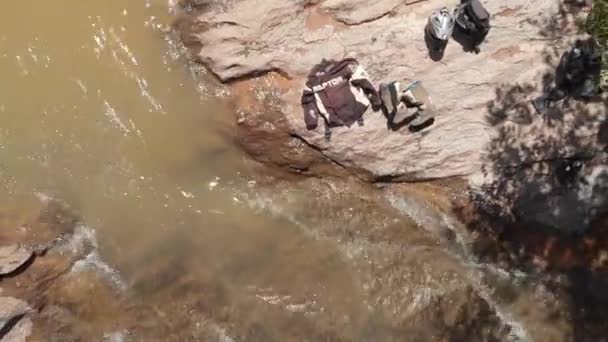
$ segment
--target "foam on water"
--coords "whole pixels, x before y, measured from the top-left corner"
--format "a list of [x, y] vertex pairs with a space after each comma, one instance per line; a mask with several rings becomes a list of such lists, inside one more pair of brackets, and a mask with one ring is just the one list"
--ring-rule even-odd
[[227, 335], [226, 330], [217, 325], [213, 324], [211, 326], [216, 336], [218, 342], [235, 342], [235, 340], [231, 338], [231, 337]]
[[314, 300], [302, 302], [295, 301], [290, 295], [281, 295], [277, 294], [270, 288], [258, 288], [254, 286], [251, 286], [247, 288], [254, 293], [255, 298], [269, 305], [278, 306], [287, 311], [293, 313], [300, 313], [310, 317], [314, 316], [323, 311], [325, 309]]
[[[320, 239], [322, 237], [317, 230], [311, 229], [305, 223], [300, 221], [293, 215], [286, 211], [284, 207], [278, 204], [279, 201], [262, 195], [256, 192], [250, 195], [241, 191], [233, 191], [238, 196], [235, 196], [235, 203], [246, 203], [251, 208], [258, 211], [263, 211], [275, 217], [285, 219], [295, 226], [300, 228], [305, 234], [315, 239]], [[286, 203], [290, 201], [285, 198]], [[214, 184], [215, 187], [218, 184]]]
[[[74, 263], [70, 271], [76, 273], [92, 269], [107, 278], [116, 289], [125, 290], [127, 287], [117, 270], [114, 269], [101, 258], [99, 254], [99, 247], [96, 233], [94, 229], [83, 224], [78, 224], [69, 239], [62, 240], [60, 245], [56, 246], [54, 249], [60, 252], [70, 252], [76, 255], [88, 250], [89, 252], [82, 258]], [[40, 192], [34, 194], [42, 203], [47, 203], [54, 200], [53, 197]]]
[[514, 316], [511, 312], [500, 305], [494, 300], [493, 292], [483, 280], [481, 275], [471, 277], [472, 283], [477, 293], [494, 311], [496, 315], [501, 321], [502, 325], [509, 328], [509, 341], [515, 342], [524, 341], [533, 341], [523, 324], [518, 320]]
[[424, 229], [429, 231], [434, 234], [439, 233], [441, 228], [439, 224], [437, 215], [435, 211], [427, 207], [420, 204], [419, 202], [412, 198], [404, 197], [398, 197], [391, 193], [387, 193], [386, 197], [391, 205], [400, 212], [405, 214], [416, 222], [417, 225]]
[[124, 332], [111, 332], [113, 333], [108, 333], [104, 334], [103, 339], [103, 341], [110, 342], [122, 342], [126, 341], [126, 333]]
[[76, 273], [89, 270], [94, 270], [109, 280], [114, 287], [122, 291], [126, 290], [127, 286], [121, 277], [119, 273], [104, 261], [99, 254], [98, 249], [98, 245], [95, 230], [84, 225], [78, 225], [75, 230], [72, 236], [63, 247], [69, 250], [76, 254], [81, 251], [86, 250], [87, 246], [90, 247], [90, 252], [83, 258], [75, 262], [70, 272]]
[[432, 209], [413, 198], [399, 197], [391, 193], [387, 193], [386, 197], [394, 208], [409, 216], [421, 227], [432, 233], [441, 236], [441, 230], [447, 230], [453, 232], [456, 237], [456, 241], [458, 245], [458, 253], [449, 253], [453, 256], [468, 270], [467, 274], [470, 282], [478, 295], [492, 308], [496, 315], [500, 320], [502, 325], [509, 329], [509, 341], [533, 341], [522, 323], [516, 319], [514, 315], [506, 308], [499, 304], [494, 298], [493, 292], [489, 285], [484, 281], [484, 272], [488, 271], [515, 281], [526, 276], [524, 272], [510, 272], [493, 265], [484, 264], [480, 264], [475, 256], [471, 253], [469, 244], [461, 229], [457, 229], [455, 220], [444, 213], [436, 213], [437, 209]]

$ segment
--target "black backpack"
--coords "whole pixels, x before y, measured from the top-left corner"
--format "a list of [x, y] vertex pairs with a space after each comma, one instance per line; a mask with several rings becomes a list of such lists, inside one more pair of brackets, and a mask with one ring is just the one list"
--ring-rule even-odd
[[595, 88], [599, 87], [599, 81], [602, 59], [601, 50], [596, 41], [592, 39], [584, 40], [577, 40], [574, 47], [563, 54], [556, 70], [556, 86], [564, 91], [590, 95], [595, 93], [600, 89], [582, 89], [586, 80], [592, 80], [585, 86]]
[[458, 10], [456, 21], [459, 26], [469, 34], [473, 43], [476, 48], [484, 40], [490, 29], [490, 15], [479, 0], [467, 0], [461, 4]]

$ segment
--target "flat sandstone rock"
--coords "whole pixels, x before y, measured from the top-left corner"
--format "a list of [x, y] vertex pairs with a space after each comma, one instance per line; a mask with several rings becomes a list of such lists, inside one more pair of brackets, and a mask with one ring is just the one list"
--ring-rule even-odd
[[32, 321], [27, 317], [22, 317], [30, 311], [29, 305], [24, 301], [10, 297], [0, 297], [0, 330], [4, 332], [0, 337], [0, 342], [24, 342], [31, 333], [32, 327]]
[[[274, 132], [300, 139], [339, 165], [373, 179], [405, 181], [416, 181], [474, 174], [495, 161], [487, 156], [508, 151], [509, 146], [501, 146], [502, 152], [492, 149], [499, 138], [518, 146], [533, 145], [547, 135], [559, 132], [580, 130], [580, 135], [593, 132], [606, 115], [605, 104], [593, 103], [586, 105], [591, 114], [583, 127], [576, 126], [575, 111], [566, 112], [556, 119], [537, 115], [529, 102], [543, 89], [543, 77], [550, 76], [561, 52], [576, 34], [576, 29], [566, 25], [557, 29], [551, 24], [564, 19], [559, 13], [561, 0], [535, 1], [518, 0], [482, 1], [492, 15], [492, 28], [478, 55], [465, 51], [457, 41], [451, 39], [442, 59], [438, 62], [430, 57], [423, 34], [427, 19], [433, 10], [451, 4], [436, 0], [418, 2], [389, 0], [268, 1], [243, 0], [223, 6], [212, 6], [194, 19], [190, 38], [197, 58], [224, 82], [273, 72], [290, 78], [289, 86], [279, 88], [280, 111], [289, 124], [277, 126], [278, 119], [261, 120], [252, 112], [242, 114], [241, 122], [247, 127], [260, 126], [275, 127]], [[433, 126], [419, 133], [411, 133], [406, 127], [398, 131], [389, 130], [383, 113], [370, 111], [364, 115], [364, 127], [333, 128], [331, 141], [325, 141], [323, 125], [312, 131], [306, 130], [300, 105], [300, 96], [306, 75], [322, 58], [338, 59], [355, 56], [365, 67], [376, 84], [393, 80], [422, 80], [432, 96], [440, 114]], [[527, 156], [531, 160], [570, 156], [585, 147], [574, 145], [561, 149], [551, 149], [549, 154], [538, 153]], [[517, 127], [507, 137], [502, 133], [504, 125], [515, 123]], [[246, 144], [266, 146], [256, 140]]]
[[13, 272], [28, 261], [32, 257], [33, 253], [30, 249], [23, 247], [19, 245], [10, 245], [8, 246], [0, 246], [0, 275], [5, 275]]

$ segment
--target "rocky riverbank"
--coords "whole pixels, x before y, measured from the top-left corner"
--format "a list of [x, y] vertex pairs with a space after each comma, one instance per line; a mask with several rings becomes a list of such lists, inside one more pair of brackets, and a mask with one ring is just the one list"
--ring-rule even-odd
[[[493, 27], [479, 55], [468, 53], [454, 40], [439, 63], [430, 57], [424, 41], [423, 29], [430, 12], [442, 3], [435, 1], [409, 2], [383, 1], [379, 3], [336, 1], [267, 2], [260, 6], [256, 1], [198, 2], [176, 25], [193, 56], [223, 83], [229, 84], [235, 96], [238, 141], [256, 160], [298, 172], [320, 176], [350, 173], [369, 181], [393, 182], [430, 180], [458, 176], [467, 178], [473, 190], [505, 209], [504, 215], [509, 215], [512, 207], [519, 218], [562, 231], [588, 226], [592, 216], [606, 207], [605, 188], [606, 161], [601, 151], [606, 144], [600, 134], [606, 120], [606, 96], [587, 103], [566, 103], [544, 116], [536, 114], [529, 102], [552, 82], [554, 68], [562, 51], [576, 38], [582, 38], [575, 22], [584, 16], [579, 9], [556, 0], [541, 2], [491, 2], [486, 5], [492, 14]], [[299, 99], [306, 75], [322, 58], [337, 59], [355, 56], [368, 69], [371, 79], [378, 83], [392, 80], [421, 79], [434, 95], [440, 115], [432, 128], [417, 133], [388, 130], [383, 114], [370, 110], [364, 116], [365, 126], [332, 129], [332, 141], [325, 141], [323, 129], [305, 130]], [[548, 175], [573, 158], [583, 159], [586, 167], [580, 183], [566, 191], [544, 191], [542, 184], [556, 189], [562, 180]], [[561, 210], [551, 215], [548, 206], [556, 206]]]
[[[227, 94], [234, 107], [235, 139], [254, 160], [251, 173], [230, 191], [233, 201], [284, 221], [284, 229], [261, 229], [253, 223], [230, 236], [231, 225], [243, 226], [243, 217], [227, 218], [220, 232], [210, 231], [206, 244], [192, 244], [192, 231], [177, 232], [132, 255], [124, 267], [129, 280], [126, 285], [99, 259], [94, 235], [68, 206], [43, 196], [0, 210], [0, 312], [1, 340], [107, 340], [314, 341], [323, 340], [442, 341], [600, 341], [608, 335], [605, 288], [608, 245], [605, 235], [606, 158], [601, 151], [605, 146], [606, 98], [585, 104], [572, 102], [538, 117], [528, 103], [548, 82], [560, 51], [576, 36], [575, 11], [558, 1], [488, 1], [494, 27], [477, 56], [467, 52], [453, 40], [441, 60], [428, 55], [422, 29], [431, 10], [444, 4], [437, 1], [356, 0], [294, 1], [189, 1], [184, 3], [184, 14], [175, 25], [195, 59], [223, 84], [217, 93]], [[355, 56], [365, 65], [375, 83], [395, 79], [422, 79], [433, 94], [442, 114], [430, 129], [417, 133], [387, 130], [385, 118], [378, 111], [365, 114], [365, 126], [334, 130], [331, 142], [325, 142], [322, 130], [305, 130], [298, 98], [305, 75], [322, 58], [340, 58]], [[569, 181], [556, 174], [571, 159], [580, 157], [584, 164], [582, 171]], [[192, 221], [196, 228], [213, 226], [213, 221]], [[195, 258], [187, 254], [195, 248], [208, 249]], [[182, 188], [184, 198], [194, 196]]]
[[[479, 55], [468, 53], [456, 42], [451, 40], [441, 61], [431, 59], [425, 44], [423, 31], [429, 12], [445, 3], [434, 1], [401, 2], [388, 0], [379, 2], [353, 1], [315, 1], [277, 2], [233, 1], [215, 5], [211, 0], [203, 9], [194, 12], [178, 23], [184, 43], [191, 48], [195, 57], [223, 82], [235, 85], [237, 95], [269, 102], [264, 110], [266, 117], [261, 117], [255, 107], [241, 106], [239, 121], [249, 129], [271, 127], [248, 147], [269, 158], [269, 153], [261, 153], [261, 146], [275, 137], [297, 147], [297, 140], [318, 151], [327, 159], [370, 179], [410, 181], [472, 175], [489, 163], [488, 151], [503, 129], [518, 130], [534, 127], [529, 133], [500, 138], [514, 140], [514, 144], [529, 145], [551, 133], [542, 116], [533, 115], [528, 102], [538, 94], [546, 82], [555, 59], [576, 34], [572, 19], [560, 1], [528, 2], [524, 1], [490, 2], [486, 4], [492, 14], [493, 27]], [[305, 129], [299, 100], [305, 76], [322, 58], [338, 59], [355, 56], [366, 68], [376, 83], [394, 80], [421, 79], [435, 96], [436, 104], [442, 114], [432, 128], [419, 134], [403, 131], [394, 132], [386, 128], [386, 120], [381, 113], [371, 111], [365, 115], [365, 127], [334, 129], [332, 142], [325, 142], [322, 127], [312, 132]], [[586, 106], [595, 119], [584, 127], [593, 130], [602, 122], [602, 104]], [[583, 147], [573, 146], [569, 151], [565, 147], [553, 152], [553, 158], [571, 155]], [[578, 129], [579, 123], [558, 120], [565, 130]], [[304, 158], [293, 158], [293, 168], [301, 168], [296, 164]], [[277, 164], [283, 164], [280, 160], [270, 159]], [[530, 160], [540, 157], [530, 154]], [[564, 109], [563, 114], [575, 112]]]
[[[104, 274], [103, 263], [97, 259], [96, 242], [90, 231], [80, 223], [77, 217], [68, 207], [57, 201], [42, 196], [13, 202], [0, 210], [0, 341], [18, 341], [67, 340], [88, 339], [95, 335], [99, 338], [121, 333], [121, 320], [115, 319], [121, 312], [121, 295], [116, 287], [121, 284], [113, 282], [112, 274]], [[105, 319], [98, 318], [107, 315]]]
[[[434, 1], [395, 2], [303, 1], [286, 3], [269, 1], [261, 5], [254, 1], [212, 2], [189, 2], [188, 11], [176, 25], [185, 44], [191, 49], [193, 57], [232, 90], [237, 116], [237, 140], [257, 161], [314, 176], [355, 175], [366, 181], [379, 182], [420, 181], [464, 176], [471, 191], [471, 204], [476, 210], [519, 223], [570, 234], [585, 232], [608, 207], [606, 143], [602, 133], [606, 122], [606, 96], [584, 103], [569, 101], [553, 109], [546, 115], [537, 115], [529, 102], [552, 83], [554, 68], [562, 51], [576, 38], [583, 38], [576, 23], [585, 15], [581, 8], [556, 0], [541, 2], [493, 2], [486, 4], [492, 14], [493, 27], [479, 55], [468, 53], [453, 40], [440, 62], [429, 56], [422, 33], [428, 14], [441, 3]], [[333, 129], [331, 142], [325, 141], [322, 128], [311, 131], [305, 129], [299, 99], [306, 73], [323, 58], [336, 58], [355, 57], [364, 64], [375, 82], [422, 79], [434, 95], [441, 114], [432, 128], [418, 133], [388, 130], [383, 114], [369, 110], [363, 127]], [[585, 168], [573, 179], [568, 181], [562, 172], [571, 160], [580, 160]]]
[[[170, 244], [185, 245], [184, 241], [166, 241], [144, 256], [147, 267], [134, 270], [129, 284], [124, 284], [119, 276], [100, 260], [94, 235], [65, 204], [45, 197], [16, 201], [2, 209], [1, 260], [2, 341], [49, 340], [225, 340], [359, 340], [368, 336], [396, 342], [406, 335], [422, 340], [461, 339], [465, 336], [476, 336], [477, 340], [506, 339], [511, 334], [518, 334], [517, 327], [504, 319], [502, 307], [489, 299], [489, 293], [472, 280], [480, 276], [466, 268], [460, 254], [450, 250], [450, 237], [441, 230], [445, 220], [436, 214], [447, 204], [438, 195], [447, 189], [438, 185], [423, 185], [418, 189], [391, 189], [384, 193], [356, 180], [347, 181], [306, 179], [297, 181], [269, 176], [262, 177], [241, 200], [260, 209], [280, 216], [289, 212], [287, 219], [323, 245], [311, 255], [309, 250], [300, 251], [301, 238], [278, 247], [285, 258], [299, 260], [304, 264], [292, 268], [291, 277], [285, 277], [289, 269], [279, 261], [272, 261], [284, 271], [245, 277], [260, 286], [255, 287], [215, 277], [219, 273], [183, 256], [163, 252]], [[427, 196], [427, 201], [403, 203], [398, 199], [418, 191], [418, 199]], [[312, 269], [319, 279], [313, 282], [302, 277], [301, 269]], [[226, 268], [240, 268], [227, 258], [221, 261]], [[144, 303], [134, 293], [148, 293]], [[264, 250], [255, 250], [252, 255], [265, 255]], [[350, 294], [341, 297], [335, 290]]]
[[[534, 280], [558, 294], [555, 306], [535, 320], [545, 322], [552, 317], [568, 328], [544, 340], [597, 340], [608, 331], [601, 321], [603, 298], [594, 288], [604, 283], [607, 247], [605, 235], [608, 186], [605, 130], [608, 100], [605, 95], [587, 103], [569, 101], [542, 116], [536, 114], [529, 102], [553, 81], [553, 71], [562, 51], [577, 38], [584, 38], [576, 24], [586, 11], [562, 1], [501, 1], [483, 2], [492, 14], [492, 28], [478, 55], [469, 53], [452, 40], [440, 62], [428, 54], [422, 31], [430, 12], [446, 4], [438, 1], [269, 1], [263, 3], [245, 0], [222, 2], [192, 0], [176, 26], [193, 57], [230, 89], [235, 106], [238, 142], [258, 161], [299, 174], [333, 179], [334, 188], [326, 197], [353, 190], [338, 179], [350, 176], [378, 185], [364, 191], [405, 211], [409, 217], [457, 217], [451, 224], [420, 219], [419, 226], [431, 231], [448, 245], [457, 245], [458, 254], [510, 269], [526, 270]], [[306, 74], [321, 58], [338, 59], [355, 56], [367, 69], [374, 82], [422, 79], [433, 94], [441, 115], [430, 129], [417, 133], [387, 130], [385, 117], [379, 112], [366, 112], [364, 127], [334, 129], [330, 143], [325, 140], [322, 129], [306, 131], [299, 99]], [[451, 180], [445, 191], [430, 190], [423, 185], [395, 185], [401, 182]], [[582, 171], [569, 181], [559, 174], [572, 159], [583, 162]], [[416, 206], [429, 197], [440, 206]]]

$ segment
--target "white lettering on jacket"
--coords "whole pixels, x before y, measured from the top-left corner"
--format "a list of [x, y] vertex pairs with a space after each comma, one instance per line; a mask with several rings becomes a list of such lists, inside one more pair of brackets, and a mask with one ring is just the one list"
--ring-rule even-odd
[[312, 88], [314, 92], [318, 92], [322, 91], [328, 87], [333, 87], [344, 83], [347, 81], [341, 76], [334, 78], [315, 86]]

